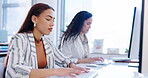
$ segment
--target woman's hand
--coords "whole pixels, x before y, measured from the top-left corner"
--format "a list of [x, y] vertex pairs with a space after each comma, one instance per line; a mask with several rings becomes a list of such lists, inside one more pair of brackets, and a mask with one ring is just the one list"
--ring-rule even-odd
[[91, 69], [87, 68], [84, 68], [77, 66], [73, 63], [70, 63], [69, 67], [75, 69], [80, 70], [80, 71], [88, 73], [90, 71], [87, 71]]
[[77, 75], [81, 74], [83, 72], [81, 70], [70, 68], [59, 68], [54, 70], [55, 76], [68, 76], [75, 77]]
[[68, 76], [75, 77], [75, 76], [80, 74], [83, 73], [83, 72], [77, 69], [69, 68], [58, 68], [54, 69], [32, 69], [29, 75], [29, 78], [44, 78], [50, 76]]
[[90, 57], [92, 58], [88, 58], [88, 61], [91, 63], [95, 61], [99, 61], [103, 62], [105, 60], [101, 57]]

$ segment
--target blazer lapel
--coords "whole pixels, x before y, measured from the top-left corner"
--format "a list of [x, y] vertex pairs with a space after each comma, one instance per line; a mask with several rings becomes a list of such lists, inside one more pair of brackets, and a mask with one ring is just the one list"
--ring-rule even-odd
[[38, 68], [38, 66], [36, 54], [36, 49], [34, 37], [32, 33], [28, 33], [27, 35], [29, 40], [30, 45], [31, 57], [31, 61], [32, 65], [34, 68]]
[[47, 66], [50, 66], [47, 68], [54, 68], [54, 62], [53, 49], [51, 48], [53, 48], [50, 43], [49, 39], [48, 39], [43, 36], [42, 37], [42, 38], [45, 50], [46, 54], [47, 64]]

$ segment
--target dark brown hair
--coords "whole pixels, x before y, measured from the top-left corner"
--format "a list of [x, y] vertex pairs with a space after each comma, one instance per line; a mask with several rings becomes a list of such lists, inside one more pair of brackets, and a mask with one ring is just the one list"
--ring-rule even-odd
[[33, 5], [29, 11], [25, 20], [18, 32], [19, 33], [29, 32], [33, 31], [34, 25], [33, 27], [34, 24], [31, 19], [31, 18], [33, 15], [38, 16], [45, 10], [50, 9], [52, 9], [54, 12], [54, 9], [50, 6], [46, 4], [42, 3], [36, 3], [38, 4]]
[[63, 42], [67, 40], [72, 38], [74, 40], [77, 38], [81, 31], [83, 27], [84, 21], [92, 17], [92, 14], [90, 12], [86, 11], [81, 11], [76, 14], [67, 28], [67, 29], [64, 33], [62, 37], [64, 37], [64, 41]]

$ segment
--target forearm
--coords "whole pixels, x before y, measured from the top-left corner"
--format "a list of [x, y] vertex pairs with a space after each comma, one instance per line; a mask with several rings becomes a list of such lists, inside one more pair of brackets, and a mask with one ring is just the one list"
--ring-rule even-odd
[[55, 76], [55, 72], [56, 74], [55, 70], [57, 69], [32, 69], [29, 75], [29, 78], [42, 78], [50, 76]]
[[88, 59], [78, 59], [77, 63], [79, 64], [80, 63], [88, 63]]

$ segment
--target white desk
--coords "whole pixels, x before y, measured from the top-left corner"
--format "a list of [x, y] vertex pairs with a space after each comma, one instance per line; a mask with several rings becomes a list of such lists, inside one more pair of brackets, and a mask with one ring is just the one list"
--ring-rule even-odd
[[[98, 77], [95, 78], [145, 78], [147, 77], [143, 77], [143, 75], [139, 73], [138, 72], [138, 68], [132, 67], [128, 67], [128, 63], [112, 63], [114, 64], [105, 65], [107, 66], [103, 65], [99, 65], [97, 69], [96, 70], [98, 73]], [[71, 77], [58, 77], [61, 78], [73, 78]], [[48, 77], [51, 78], [59, 78], [57, 77]], [[79, 65], [85, 67], [85, 65], [81, 65], [83, 64]]]
[[99, 72], [98, 78], [140, 78], [141, 77], [142, 78], [142, 76], [139, 72], [138, 74], [138, 68], [132, 67], [128, 67], [128, 63], [114, 63], [116, 64], [112, 64], [102, 68], [98, 70]]

